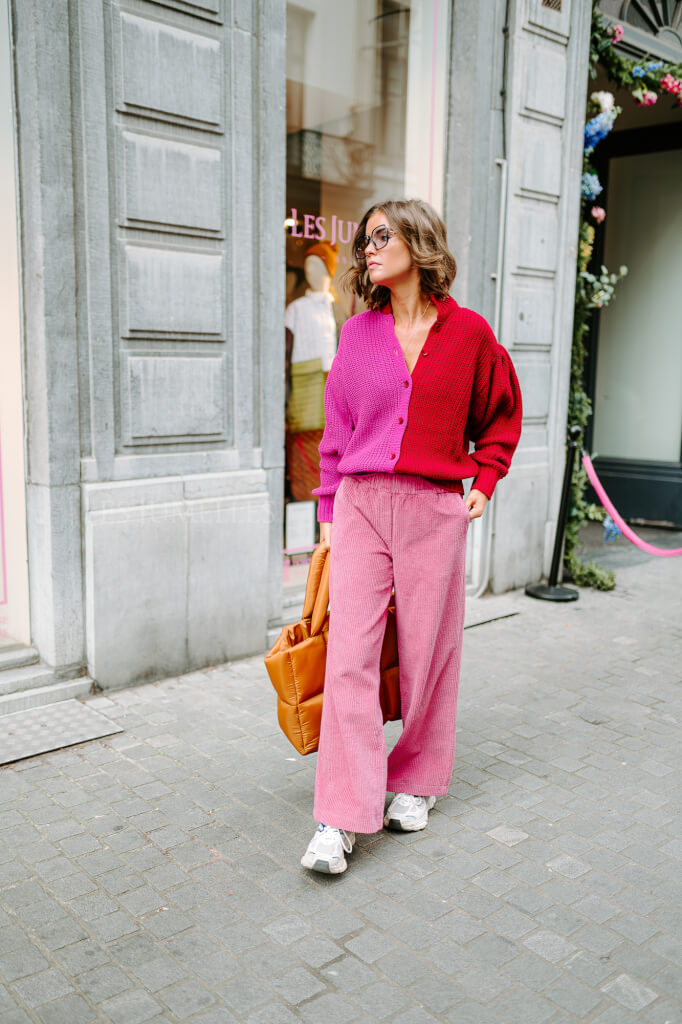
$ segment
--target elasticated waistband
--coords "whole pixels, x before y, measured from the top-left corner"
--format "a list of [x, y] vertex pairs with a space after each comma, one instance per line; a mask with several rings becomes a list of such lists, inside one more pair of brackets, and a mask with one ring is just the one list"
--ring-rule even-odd
[[427, 490], [442, 490], [448, 493], [456, 493], [452, 488], [441, 487], [431, 480], [418, 474], [374, 472], [368, 473], [347, 474], [347, 479], [362, 483], [362, 485], [374, 489], [392, 492], [411, 493]]

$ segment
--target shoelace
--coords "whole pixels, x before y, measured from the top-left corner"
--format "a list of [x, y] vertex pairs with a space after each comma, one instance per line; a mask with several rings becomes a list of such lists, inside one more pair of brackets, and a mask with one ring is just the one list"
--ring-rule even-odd
[[396, 798], [397, 803], [408, 807], [413, 800], [418, 808], [423, 801], [423, 797], [419, 796], [414, 796], [407, 794], [398, 794]]
[[318, 832], [338, 832], [340, 836], [343, 849], [348, 853], [352, 852], [352, 844], [346, 832], [342, 829], [338, 829], [321, 823], [318, 828]]

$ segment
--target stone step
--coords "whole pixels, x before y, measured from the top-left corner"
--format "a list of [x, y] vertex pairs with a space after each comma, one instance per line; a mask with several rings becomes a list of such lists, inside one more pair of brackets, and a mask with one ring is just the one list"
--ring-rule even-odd
[[15, 668], [8, 668], [0, 673], [0, 697], [28, 690], [47, 685], [55, 680], [54, 672], [50, 667], [39, 661], [38, 663]]
[[57, 682], [53, 680], [46, 685], [38, 685], [21, 690], [5, 694], [0, 696], [0, 717], [17, 712], [52, 704], [69, 699], [88, 696], [92, 692], [93, 680], [87, 676], [82, 676], [75, 679]]
[[40, 659], [38, 651], [35, 648], [21, 644], [12, 644], [0, 647], [0, 672], [22, 667], [38, 663]]

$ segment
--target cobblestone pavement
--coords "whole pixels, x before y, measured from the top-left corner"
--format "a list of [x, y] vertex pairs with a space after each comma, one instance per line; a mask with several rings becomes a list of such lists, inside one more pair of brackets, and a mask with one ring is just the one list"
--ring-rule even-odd
[[439, 799], [424, 833], [361, 836], [345, 875], [330, 878], [304, 871], [298, 861], [315, 827], [311, 813], [315, 757], [299, 758], [277, 730], [274, 696], [260, 657], [92, 699], [92, 705], [126, 728], [120, 735], [19, 762], [0, 772], [0, 1024], [58, 1024], [168, 1022], [279, 1024], [308, 1021], [486, 1024], [662, 1024], [682, 1021], [680, 713], [682, 559], [647, 559], [618, 569], [618, 589], [610, 594], [583, 591], [578, 603], [562, 607], [524, 598], [520, 615], [466, 631], [455, 771], [449, 796]]

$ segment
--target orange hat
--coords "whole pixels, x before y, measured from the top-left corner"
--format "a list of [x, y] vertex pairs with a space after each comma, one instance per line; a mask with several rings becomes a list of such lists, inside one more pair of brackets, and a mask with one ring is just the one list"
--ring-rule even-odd
[[334, 243], [333, 245], [325, 241], [319, 241], [311, 246], [306, 252], [306, 256], [315, 255], [322, 259], [327, 269], [329, 276], [333, 278], [338, 264], [338, 244]]

